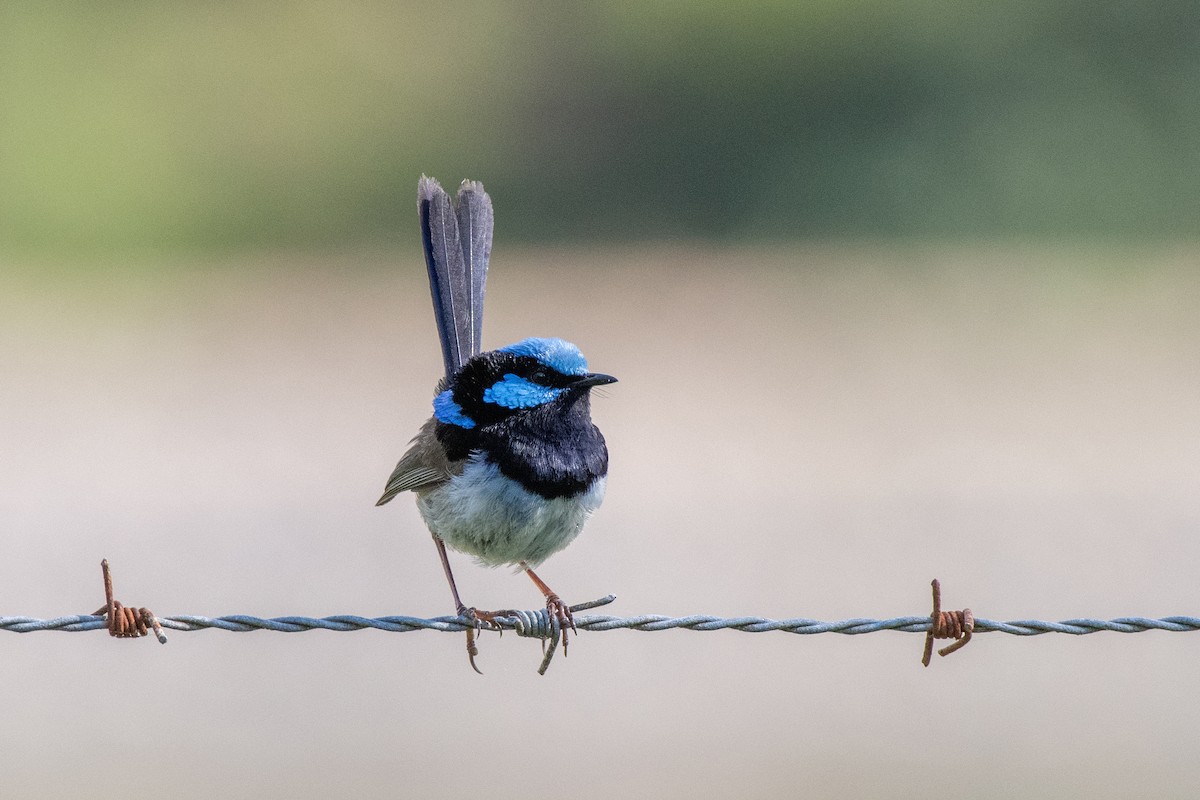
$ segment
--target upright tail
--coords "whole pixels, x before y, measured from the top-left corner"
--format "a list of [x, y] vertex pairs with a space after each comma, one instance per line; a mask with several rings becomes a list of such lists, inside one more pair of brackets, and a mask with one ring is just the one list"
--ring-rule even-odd
[[463, 181], [457, 195], [457, 207], [435, 179], [421, 176], [418, 187], [418, 206], [422, 236], [438, 333], [440, 338], [447, 377], [458, 371], [462, 364], [481, 351], [484, 294], [492, 241], [494, 219], [491, 201], [480, 182]]

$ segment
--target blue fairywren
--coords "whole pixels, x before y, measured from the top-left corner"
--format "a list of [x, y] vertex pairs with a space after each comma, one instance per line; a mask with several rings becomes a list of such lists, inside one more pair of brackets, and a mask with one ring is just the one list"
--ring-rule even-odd
[[[425, 423], [395, 468], [377, 505], [385, 504], [401, 492], [414, 491], [420, 512], [433, 536], [459, 614], [489, 627], [498, 612], [481, 612], [462, 603], [447, 559], [446, 544], [488, 566], [514, 565], [525, 571], [545, 596], [548, 612], [565, 628], [574, 626], [569, 608], [531, 569], [572, 542], [603, 499], [608, 462], [605, 440], [590, 418], [590, 388], [617, 381], [611, 376], [590, 372], [578, 347], [557, 338], [532, 338], [480, 354], [483, 300], [494, 223], [491, 202], [480, 183], [464, 181], [459, 190], [457, 208], [436, 180], [421, 176], [418, 189], [418, 206], [425, 256], [447, 377], [437, 385], [433, 417]], [[468, 652], [475, 670], [473, 638], [468, 630]]]

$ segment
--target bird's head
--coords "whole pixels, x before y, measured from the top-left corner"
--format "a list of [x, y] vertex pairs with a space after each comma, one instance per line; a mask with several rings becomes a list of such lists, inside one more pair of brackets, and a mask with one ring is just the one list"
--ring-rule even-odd
[[529, 338], [520, 342], [480, 354], [472, 358], [449, 379], [445, 389], [434, 400], [435, 417], [443, 424], [465, 430], [486, 426], [552, 403], [569, 404], [587, 396], [591, 387], [617, 382], [613, 376], [588, 371], [586, 359], [575, 345], [557, 338]]

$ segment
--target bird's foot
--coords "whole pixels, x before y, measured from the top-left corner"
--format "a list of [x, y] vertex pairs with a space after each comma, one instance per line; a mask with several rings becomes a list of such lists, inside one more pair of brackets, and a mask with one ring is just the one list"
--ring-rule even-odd
[[487, 630], [502, 631], [501, 626], [495, 621], [497, 617], [502, 616], [506, 613], [502, 611], [493, 612], [491, 611], [483, 611], [472, 607], [468, 607], [460, 605], [457, 610], [458, 615], [465, 618], [471, 622], [476, 630]]
[[492, 630], [503, 633], [502, 627], [495, 621], [496, 617], [506, 615], [503, 611], [498, 612], [482, 611], [472, 607], [467, 607], [460, 604], [457, 609], [457, 614], [471, 621], [474, 624], [466, 629], [467, 649], [468, 658], [471, 668], [478, 674], [483, 674], [476, 664], [475, 658], [478, 654], [478, 649], [475, 643], [475, 631]]
[[567, 632], [568, 627], [577, 634], [576, 628], [571, 610], [555, 593], [551, 592], [546, 597], [546, 609], [550, 617], [558, 621], [562, 637], [563, 655], [567, 656], [569, 639]]

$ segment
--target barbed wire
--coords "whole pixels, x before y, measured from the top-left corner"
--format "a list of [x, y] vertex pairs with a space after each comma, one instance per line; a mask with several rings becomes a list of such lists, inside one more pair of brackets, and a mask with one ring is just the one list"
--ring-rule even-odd
[[[855, 618], [837, 621], [823, 621], [804, 618], [776, 619], [755, 616], [725, 617], [710, 615], [665, 616], [652, 614], [627, 617], [588, 615], [575, 617], [570, 627], [588, 631], [632, 630], [654, 632], [676, 629], [699, 631], [731, 630], [750, 633], [782, 632], [803, 635], [831, 633], [858, 635], [887, 631], [926, 634], [923, 664], [929, 665], [934, 638], [955, 640], [938, 652], [945, 657], [970, 642], [973, 633], [1001, 633], [1018, 636], [1034, 636], [1051, 633], [1081, 636], [1099, 632], [1136, 633], [1152, 630], [1187, 632], [1200, 630], [1200, 617], [1174, 616], [1160, 618], [1122, 617], [1109, 620], [1082, 618], [1053, 622], [1038, 620], [995, 621], [974, 616], [970, 609], [942, 612], [939, 581], [933, 580], [933, 613], [928, 616], [905, 616], [886, 619]], [[19, 616], [0, 616], [0, 630], [21, 633], [48, 631], [80, 632], [104, 629], [120, 639], [144, 636], [152, 628], [159, 641], [166, 644], [164, 629], [186, 632], [211, 629], [233, 632], [267, 631], [293, 633], [317, 630], [344, 632], [370, 629], [398, 633], [426, 630], [468, 633], [467, 648], [474, 664], [473, 634], [482, 627], [479, 620], [459, 615], [427, 618], [400, 615], [377, 617], [341, 615], [323, 617], [291, 616], [268, 618], [240, 614], [215, 617], [192, 615], [156, 616], [146, 608], [130, 609], [114, 600], [108, 565], [106, 560], [102, 564], [107, 604], [95, 613], [43, 619]], [[550, 641], [538, 673], [545, 673], [564, 634], [558, 617], [543, 608], [534, 611], [498, 611], [486, 627]], [[615, 594], [570, 607], [572, 614], [613, 603]]]
[[[710, 615], [692, 615], [677, 617], [650, 614], [627, 617], [592, 615], [576, 617], [576, 625], [580, 630], [603, 631], [626, 629], [648, 632], [682, 629], [701, 631], [732, 630], [751, 633], [782, 632], [804, 635], [831, 633], [858, 635], [890, 630], [908, 633], [928, 633], [931, 628], [930, 616], [908, 616], [885, 619], [856, 618], [837, 621], [823, 621], [801, 618], [780, 620], [754, 616], [729, 618]], [[468, 619], [455, 616], [424, 618], [405, 616], [364, 617], [353, 615], [337, 615], [318, 618], [299, 616], [264, 618], [248, 615], [209, 617], [193, 615], [158, 616], [163, 629], [187, 632], [212, 629], [234, 632], [267, 631], [291, 633], [319, 630], [343, 632], [370, 629], [399, 633], [427, 630], [446, 632], [462, 632], [473, 625]], [[1200, 617], [1170, 616], [1161, 618], [1122, 617], [1109, 620], [1082, 618], [1055, 622], [1036, 620], [996, 621], [980, 618], [974, 620], [974, 633], [994, 632], [1020, 636], [1033, 636], [1050, 633], [1085, 635], [1099, 632], [1138, 633], [1150, 630], [1189, 632], [1200, 630]], [[108, 624], [104, 615], [75, 615], [44, 619], [16, 616], [0, 616], [0, 629], [16, 633], [48, 631], [79, 632], [107, 629]], [[496, 617], [496, 622], [502, 629], [516, 631], [521, 623], [516, 615]], [[545, 615], [545, 609], [520, 613], [535, 620]]]

